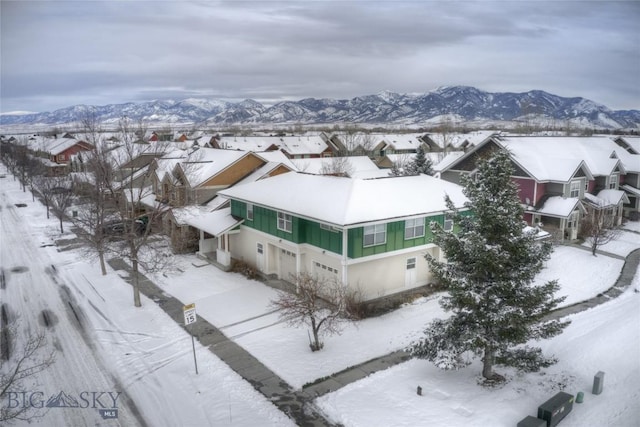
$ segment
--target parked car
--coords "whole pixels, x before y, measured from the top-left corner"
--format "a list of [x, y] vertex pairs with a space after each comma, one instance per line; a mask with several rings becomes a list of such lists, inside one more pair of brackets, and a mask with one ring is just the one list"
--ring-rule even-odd
[[[103, 225], [103, 233], [107, 235], [124, 235], [131, 223], [128, 221], [119, 220], [115, 220], [107, 223]], [[144, 217], [140, 217], [134, 220], [133, 224], [134, 230], [136, 234], [140, 235], [144, 234], [147, 228], [148, 219], [145, 215]]]

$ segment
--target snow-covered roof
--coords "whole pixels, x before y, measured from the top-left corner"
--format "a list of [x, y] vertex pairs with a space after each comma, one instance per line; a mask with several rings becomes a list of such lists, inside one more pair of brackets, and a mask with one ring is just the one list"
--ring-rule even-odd
[[440, 147], [444, 149], [445, 145], [455, 148], [459, 148], [465, 144], [465, 142], [469, 145], [474, 146], [485, 140], [496, 133], [495, 131], [475, 131], [477, 132], [461, 133], [429, 133], [428, 135], [431, 140], [436, 143]]
[[218, 149], [208, 148], [201, 148], [190, 153], [187, 159], [181, 161], [178, 165], [183, 171], [191, 187], [194, 188], [202, 184], [209, 179], [222, 171], [248, 154], [247, 152]]
[[329, 148], [323, 138], [319, 135], [302, 135], [300, 136], [234, 136], [228, 137], [224, 136], [220, 138], [218, 143], [219, 147], [229, 150], [256, 151], [264, 151], [273, 146], [277, 146], [291, 155], [320, 154]]
[[446, 211], [445, 195], [449, 195], [456, 207], [462, 207], [467, 200], [459, 185], [424, 175], [405, 177], [396, 177], [373, 179], [356, 179], [319, 175], [311, 175], [291, 172], [250, 184], [237, 186], [221, 191], [219, 195], [286, 212], [336, 226], [352, 226], [360, 224], [386, 221], [398, 218], [433, 214]]
[[438, 162], [434, 162], [434, 168], [433, 166], [434, 171], [442, 171], [454, 162], [465, 154], [463, 151], [455, 151], [447, 154], [443, 159]]
[[579, 206], [581, 200], [577, 198], [567, 198], [559, 196], [553, 196], [546, 200], [544, 204], [537, 212], [544, 215], [565, 218], [569, 217]]
[[334, 169], [334, 162], [338, 162], [336, 167], [341, 166], [342, 162], [346, 162], [344, 165], [345, 173], [352, 178], [360, 178], [367, 177], [371, 178], [378, 177], [383, 177], [388, 175], [388, 171], [381, 170], [377, 166], [368, 156], [353, 156], [351, 157], [332, 157], [318, 158], [296, 159], [292, 161], [296, 166], [298, 171], [314, 174], [323, 174]]
[[390, 147], [395, 150], [399, 150], [408, 151], [410, 150], [415, 151], [420, 146], [424, 143], [421, 139], [423, 134], [416, 133], [414, 134], [389, 134], [381, 135], [381, 138], [376, 138], [376, 140], [381, 139]]
[[604, 207], [609, 206], [618, 206], [621, 202], [628, 203], [630, 202], [625, 192], [621, 190], [609, 189], [605, 189], [598, 192], [597, 197], [601, 202], [600, 206]]
[[274, 151], [268, 151], [254, 152], [254, 154], [260, 157], [266, 161], [271, 162], [280, 163], [286, 166], [292, 170], [296, 170], [296, 166], [293, 161], [289, 158], [281, 151], [276, 150]]
[[204, 213], [200, 213], [193, 215], [186, 215], [183, 219], [185, 223], [197, 229], [202, 230], [214, 236], [218, 236], [230, 230], [244, 221], [242, 220], [238, 220], [231, 215], [231, 208], [224, 208], [212, 212]]
[[637, 196], [640, 196], [640, 189], [638, 189], [627, 184], [625, 184], [621, 186], [622, 189], [628, 192]]
[[280, 166], [283, 164], [275, 162], [268, 162], [257, 169], [249, 175], [245, 177], [234, 185], [242, 185], [257, 181], [264, 178], [269, 177], [271, 173]]
[[499, 138], [499, 143], [513, 153], [516, 160], [537, 178], [541, 180], [547, 180], [541, 177], [546, 175], [548, 180], [567, 181], [566, 175], [576, 170], [575, 166], [577, 161], [584, 161], [593, 176], [608, 176], [614, 172], [619, 161], [610, 157], [616, 149], [623, 151], [609, 136], [577, 137], [544, 137], [510, 136]]
[[155, 168], [154, 172], [156, 175], [159, 181], [163, 181], [166, 174], [170, 174], [178, 163], [187, 157], [187, 153], [182, 150], [175, 150], [159, 158], [155, 159]]

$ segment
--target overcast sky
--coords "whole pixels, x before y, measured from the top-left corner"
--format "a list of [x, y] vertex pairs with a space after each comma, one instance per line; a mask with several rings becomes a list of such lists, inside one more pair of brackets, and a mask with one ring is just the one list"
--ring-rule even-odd
[[640, 1], [370, 1], [108, 1], [1, 1], [1, 111], [49, 111], [77, 104], [99, 105], [157, 99], [207, 98], [234, 101], [250, 98], [266, 103], [310, 97], [346, 99], [387, 90], [403, 93], [423, 93], [441, 86], [467, 85], [491, 92], [525, 92], [536, 88], [562, 96], [581, 96], [615, 109], [640, 109]]

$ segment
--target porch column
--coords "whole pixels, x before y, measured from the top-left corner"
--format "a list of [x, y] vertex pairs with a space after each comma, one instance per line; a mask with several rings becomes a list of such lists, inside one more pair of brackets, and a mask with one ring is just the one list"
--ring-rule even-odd
[[348, 229], [344, 228], [342, 230], [342, 258], [341, 262], [342, 268], [342, 280], [343, 286], [348, 286], [348, 263], [347, 265], [348, 259]]

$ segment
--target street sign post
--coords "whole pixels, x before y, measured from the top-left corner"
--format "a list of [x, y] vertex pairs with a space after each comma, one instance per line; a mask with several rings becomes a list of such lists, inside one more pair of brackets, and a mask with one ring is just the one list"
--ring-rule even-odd
[[[186, 326], [196, 322], [197, 318], [195, 303], [191, 303], [183, 306], [183, 310], [185, 325]], [[194, 337], [192, 331], [190, 331], [192, 340], [192, 346], [193, 350], [194, 362], [196, 374], [198, 374], [197, 360], [196, 357]]]
[[196, 313], [195, 303], [193, 303], [183, 306], [185, 325], [188, 325], [196, 322], [197, 318]]

